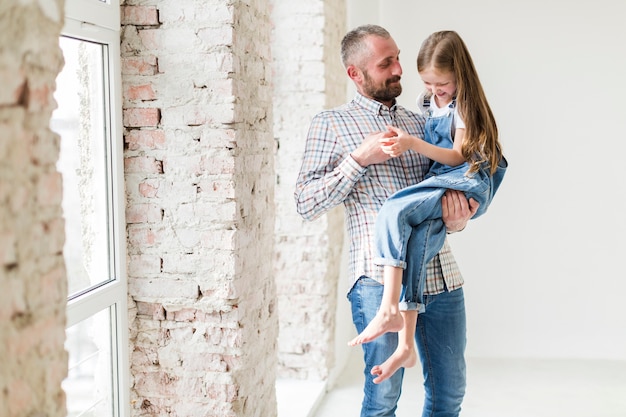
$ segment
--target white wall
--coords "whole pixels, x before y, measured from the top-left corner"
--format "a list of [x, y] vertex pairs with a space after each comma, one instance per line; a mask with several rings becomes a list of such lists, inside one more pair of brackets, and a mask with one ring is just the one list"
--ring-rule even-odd
[[417, 2], [410, 0], [372, 1], [350, 0], [348, 27], [368, 22], [381, 24], [392, 33], [402, 52], [404, 90], [399, 102], [412, 109], [421, 86], [414, 61], [422, 39], [435, 30], [454, 29], [463, 37], [470, 50], [498, 123], [510, 168], [489, 213], [471, 223], [465, 231], [449, 239], [464, 275], [468, 318], [468, 356], [626, 359], [626, 301], [626, 275], [624, 271], [626, 222], [626, 199], [622, 166], [626, 137], [623, 133], [626, 55], [626, 28], [623, 24], [626, 6], [622, 0], [601, 0], [594, 2], [545, 1], [501, 2], [487, 0], [432, 2]]

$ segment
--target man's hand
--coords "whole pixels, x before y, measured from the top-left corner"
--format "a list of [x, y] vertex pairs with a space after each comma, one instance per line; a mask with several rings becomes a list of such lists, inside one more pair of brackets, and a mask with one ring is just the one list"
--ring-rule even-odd
[[384, 162], [390, 159], [391, 157], [383, 152], [381, 148], [381, 141], [392, 136], [394, 134], [390, 132], [376, 132], [367, 136], [362, 142], [357, 149], [354, 150], [351, 154], [352, 158], [362, 167], [366, 167], [370, 165]]
[[468, 201], [463, 192], [448, 189], [442, 198], [442, 217], [448, 233], [458, 232], [464, 229], [467, 223], [476, 213], [479, 207], [479, 203], [472, 198]]

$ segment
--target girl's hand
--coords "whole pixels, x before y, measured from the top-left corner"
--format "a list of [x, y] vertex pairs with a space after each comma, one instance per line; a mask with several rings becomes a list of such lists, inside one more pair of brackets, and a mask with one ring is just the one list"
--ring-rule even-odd
[[403, 130], [393, 126], [387, 126], [388, 132], [393, 135], [385, 140], [386, 141], [381, 140], [381, 148], [383, 152], [392, 157], [400, 156], [401, 154], [410, 149], [415, 149], [417, 142], [422, 140], [408, 134]]
[[400, 155], [401, 155], [402, 151], [401, 151], [396, 139], [392, 138], [393, 139], [386, 139], [383, 141], [381, 141], [381, 150], [386, 154], [391, 157], [396, 157]]

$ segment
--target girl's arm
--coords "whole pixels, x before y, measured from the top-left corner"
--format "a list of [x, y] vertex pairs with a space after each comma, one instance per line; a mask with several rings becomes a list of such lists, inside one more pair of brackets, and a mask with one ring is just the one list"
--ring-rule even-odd
[[[335, 130], [331, 112], [323, 112], [313, 118], [307, 136], [304, 154], [294, 193], [298, 213], [306, 220], [314, 220], [345, 201], [365, 174], [367, 165], [380, 163], [389, 160], [390, 156], [381, 151], [380, 143], [386, 137], [393, 136], [392, 132], [376, 132], [369, 135], [358, 143], [344, 145], [340, 140]], [[348, 145], [353, 149], [346, 149]]]
[[420, 138], [412, 136], [397, 127], [392, 126], [388, 126], [388, 129], [397, 135], [394, 137], [381, 140], [383, 151], [393, 157], [398, 156], [407, 150], [411, 149], [425, 156], [430, 159], [449, 166], [456, 166], [465, 162], [461, 152], [461, 148], [465, 134], [465, 128], [456, 128], [455, 133], [453, 147], [450, 149], [437, 146], [429, 143]]

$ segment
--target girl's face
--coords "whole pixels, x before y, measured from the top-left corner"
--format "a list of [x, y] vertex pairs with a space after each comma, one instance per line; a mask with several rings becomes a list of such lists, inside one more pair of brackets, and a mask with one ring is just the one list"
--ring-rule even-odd
[[456, 93], [456, 80], [454, 74], [451, 72], [440, 72], [431, 66], [419, 73], [426, 89], [431, 92], [439, 106], [445, 105], [451, 102]]

